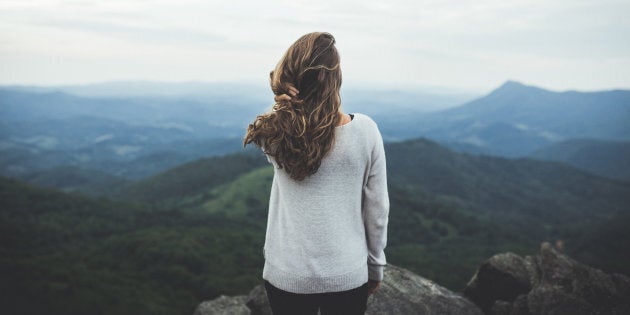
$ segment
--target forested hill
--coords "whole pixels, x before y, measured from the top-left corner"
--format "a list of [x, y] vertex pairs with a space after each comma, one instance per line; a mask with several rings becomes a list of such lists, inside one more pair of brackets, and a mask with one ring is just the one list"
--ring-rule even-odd
[[222, 156], [206, 158], [187, 163], [129, 185], [113, 196], [128, 200], [148, 202], [162, 207], [167, 205], [180, 203], [184, 200], [206, 192], [211, 188], [232, 181], [240, 175], [262, 166], [269, 164], [258, 151], [249, 150], [244, 152]]
[[[417, 268], [403, 264], [413, 270], [432, 271], [438, 264], [431, 259], [449, 261], [446, 257], [457, 246], [468, 247], [462, 251], [480, 251], [470, 255], [471, 262], [485, 254], [492, 254], [498, 246], [537, 246], [541, 240], [563, 238], [571, 254], [581, 257], [577, 250], [585, 252], [592, 247], [581, 245], [587, 230], [630, 210], [630, 184], [593, 175], [561, 163], [539, 161], [528, 159], [510, 159], [457, 153], [427, 139], [417, 139], [404, 142], [387, 144], [388, 174], [392, 204], [392, 223], [396, 227], [390, 230], [390, 253], [405, 260], [413, 253], [415, 265], [422, 261], [431, 267]], [[214, 158], [188, 164], [148, 179], [134, 186], [127, 198], [140, 199], [150, 196], [147, 200], [155, 204], [173, 203], [172, 192], [177, 192], [180, 207], [237, 216], [265, 218], [271, 174], [271, 168], [256, 169], [267, 164], [261, 154], [254, 153], [245, 159], [234, 156]], [[252, 171], [233, 172], [234, 179], [221, 185], [202, 183], [210, 178], [226, 178], [225, 171], [230, 169], [228, 159], [240, 165], [240, 169]], [[452, 287], [459, 284], [455, 272], [440, 274], [436, 272], [434, 279]], [[586, 259], [587, 262], [606, 269], [608, 264], [619, 265], [610, 260], [594, 261]], [[438, 257], [438, 251], [443, 251], [444, 257]], [[144, 193], [134, 195], [138, 190]], [[434, 240], [449, 242], [443, 244]], [[430, 246], [430, 254], [425, 253]]]
[[552, 144], [542, 148], [530, 154], [531, 158], [564, 162], [587, 171], [607, 177], [630, 181], [630, 141], [606, 141], [590, 139], [574, 139]]
[[259, 282], [262, 263], [261, 249], [264, 236], [264, 229], [248, 220], [232, 220], [223, 215], [200, 212], [191, 213], [175, 209], [160, 209], [143, 205], [95, 199], [33, 187], [14, 180], [0, 177], [0, 306], [5, 314], [154, 314], [191, 314], [199, 299], [211, 298], [223, 294], [240, 294], [246, 288]]
[[[212, 158], [186, 164], [135, 184], [116, 201], [91, 198], [32, 187], [13, 180], [0, 178], [0, 271], [2, 275], [0, 298], [5, 310], [53, 314], [86, 314], [96, 310], [111, 314], [190, 314], [199, 301], [211, 299], [221, 294], [243, 294], [260, 282], [268, 195], [273, 171], [259, 152]], [[391, 206], [387, 255], [390, 262], [407, 268], [454, 290], [460, 290], [481, 262], [497, 252], [510, 251], [522, 254], [533, 252], [542, 240], [563, 239], [567, 252], [599, 268], [629, 274], [630, 261], [626, 227], [629, 222], [630, 184], [589, 174], [560, 163], [475, 156], [453, 152], [425, 138], [386, 145]]]
[[511, 228], [523, 227], [523, 231], [538, 233], [547, 225], [562, 225], [585, 220], [595, 220], [608, 217], [620, 211], [630, 211], [630, 183], [618, 181], [594, 175], [562, 163], [524, 159], [512, 159], [456, 153], [426, 139], [418, 139], [397, 143], [393, 143], [387, 146], [387, 158], [390, 183], [415, 188], [435, 195], [448, 197], [463, 207], [499, 220], [510, 219]]

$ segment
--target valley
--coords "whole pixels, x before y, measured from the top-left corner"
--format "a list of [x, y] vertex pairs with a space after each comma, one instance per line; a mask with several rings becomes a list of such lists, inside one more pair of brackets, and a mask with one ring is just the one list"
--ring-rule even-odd
[[[239, 100], [232, 91], [211, 96], [115, 96], [63, 92], [4, 89], [0, 89], [0, 268], [3, 279], [0, 291], [3, 306], [32, 313], [86, 314], [95, 309], [115, 314], [190, 314], [199, 301], [213, 299], [221, 294], [240, 295], [261, 282], [268, 197], [274, 170], [257, 148], [242, 149], [241, 133], [265, 101], [263, 92]], [[630, 220], [630, 185], [627, 174], [630, 110], [629, 91], [579, 92], [553, 92], [509, 81], [490, 94], [454, 107], [453, 103], [462, 96], [425, 98], [426, 110], [411, 110], [414, 99], [424, 94], [405, 93], [393, 102], [361, 107], [359, 98], [348, 102], [347, 111], [369, 113], [379, 125], [386, 140], [389, 191], [391, 204], [387, 253], [388, 261], [426, 277], [452, 290], [460, 291], [484, 259], [506, 250], [522, 255], [534, 252], [542, 241], [561, 241], [567, 254], [604, 271], [630, 274], [630, 237], [626, 228]], [[439, 108], [431, 102], [445, 102], [450, 108]]]

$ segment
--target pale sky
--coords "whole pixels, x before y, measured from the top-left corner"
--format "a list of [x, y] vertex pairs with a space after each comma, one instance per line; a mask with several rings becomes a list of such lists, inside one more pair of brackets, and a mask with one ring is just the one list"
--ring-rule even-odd
[[344, 84], [395, 87], [433, 86], [458, 88], [482, 92], [494, 88], [509, 79], [554, 90], [594, 90], [630, 87], [630, 0], [458, 0], [352, 1], [346, 0], [292, 1], [124, 0], [0, 0], [0, 84], [58, 85], [120, 80], [241, 82], [266, 84], [269, 72], [290, 44], [303, 34], [314, 31], [326, 31], [335, 35], [341, 56]]

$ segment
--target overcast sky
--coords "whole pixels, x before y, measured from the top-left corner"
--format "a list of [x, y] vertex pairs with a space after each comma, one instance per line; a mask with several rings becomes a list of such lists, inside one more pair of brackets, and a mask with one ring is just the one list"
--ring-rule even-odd
[[630, 0], [470, 0], [350, 1], [346, 0], [292, 1], [124, 0], [91, 1], [87, 0], [0, 0], [0, 84], [26, 84], [49, 85], [121, 80], [182, 81], [234, 81], [266, 84], [269, 72], [290, 44], [303, 34], [314, 31], [328, 31], [336, 37], [341, 57], [345, 85], [452, 87], [481, 92], [487, 91], [510, 79], [555, 90], [593, 90], [630, 87]]

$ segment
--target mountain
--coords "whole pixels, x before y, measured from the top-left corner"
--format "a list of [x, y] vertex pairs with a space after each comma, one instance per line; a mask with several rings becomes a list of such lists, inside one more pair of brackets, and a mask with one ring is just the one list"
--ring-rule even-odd
[[159, 209], [136, 203], [113, 202], [103, 198], [95, 199], [29, 186], [15, 180], [0, 177], [0, 292], [0, 306], [6, 314], [169, 314], [191, 314], [197, 301], [226, 292], [238, 294], [258, 281], [262, 259], [260, 252], [265, 233], [251, 227], [246, 220], [237, 221], [221, 215], [198, 212], [192, 213], [175, 209]]
[[245, 95], [226, 95], [209, 99], [198, 99], [193, 96], [180, 95], [176, 96], [106, 96], [92, 97], [69, 94], [58, 90], [37, 92], [17, 90], [0, 86], [0, 121], [7, 122], [34, 122], [52, 119], [64, 119], [82, 117], [91, 117], [126, 123], [131, 125], [152, 126], [183, 130], [198, 136], [220, 132], [224, 134], [229, 133], [236, 129], [242, 130], [244, 119], [238, 119], [242, 114], [252, 118], [260, 109], [260, 104], [264, 99], [253, 100]]
[[[618, 211], [628, 211], [627, 204], [630, 200], [630, 183], [623, 183], [587, 173], [561, 163], [540, 161], [529, 159], [509, 159], [496, 157], [471, 155], [454, 152], [427, 139], [417, 139], [387, 145], [388, 173], [393, 184], [399, 182], [409, 187], [414, 187], [439, 196], [450, 196], [464, 208], [474, 209], [492, 217], [505, 217], [509, 215], [525, 216], [511, 223], [513, 229], [523, 225], [523, 229], [535, 233], [542, 232], [543, 225], [527, 226], [526, 218], [535, 218], [550, 224], [570, 223], [578, 215], [580, 220], [590, 218], [605, 217]], [[602, 202], [609, 204], [602, 209]], [[591, 209], [600, 209], [596, 213]]]
[[[512, 160], [503, 158], [471, 155], [455, 152], [427, 139], [415, 139], [399, 143], [386, 144], [389, 186], [391, 204], [390, 225], [388, 256], [393, 262], [427, 276], [450, 288], [461, 287], [467, 274], [472, 272], [476, 261], [495, 252], [507, 250], [522, 252], [529, 250], [544, 240], [564, 239], [570, 252], [580, 257], [592, 249], [592, 245], [580, 237], [582, 229], [587, 230], [629, 211], [627, 205], [630, 201], [630, 184], [616, 181], [584, 172], [562, 163], [524, 159]], [[223, 214], [231, 218], [244, 218], [265, 221], [272, 171], [262, 156], [254, 154], [250, 165], [237, 167], [243, 172], [233, 172], [234, 177], [216, 184], [210, 182], [218, 158], [191, 163], [136, 184], [134, 191], [144, 191], [144, 194], [130, 193], [128, 199], [139, 199], [205, 213]], [[620, 269], [612, 260], [593, 262], [601, 268], [629, 272], [627, 268]], [[219, 165], [233, 159], [239, 164], [238, 159], [227, 157]]]
[[[0, 87], [0, 174], [24, 180], [54, 168], [69, 166], [108, 173], [113, 176], [134, 180], [149, 176], [196, 159], [238, 151], [247, 122], [269, 107], [269, 96], [261, 87], [233, 84], [206, 84], [193, 82], [176, 84], [141, 82], [112, 82], [101, 84], [52, 88], [30, 87]], [[423, 91], [348, 88], [343, 90], [344, 110], [369, 114], [377, 121], [385, 140], [397, 141], [424, 136], [461, 152], [511, 157], [522, 157], [551, 144], [568, 139], [579, 138], [607, 141], [626, 141], [630, 139], [630, 92], [622, 90], [594, 92], [554, 92], [512, 81], [508, 81], [489, 94], [455, 107], [472, 96], [464, 93], [444, 94]]]
[[216, 157], [207, 158], [184, 164], [153, 176], [136, 182], [126, 187], [119, 197], [126, 200], [141, 201], [162, 206], [169, 205], [176, 203], [180, 206], [188, 206], [200, 200], [205, 200], [210, 197], [203, 195], [216, 186], [234, 181], [240, 175], [244, 174], [268, 164], [260, 152], [246, 151], [248, 153], [232, 154]]
[[466, 144], [472, 153], [481, 153], [510, 157], [519, 157], [524, 156], [541, 147], [563, 140], [575, 138], [583, 138], [621, 141], [630, 139], [630, 91], [618, 90], [595, 92], [554, 92], [512, 81], [508, 81], [487, 95], [457, 107], [420, 116], [398, 117], [398, 121], [390, 120], [384, 122], [383, 134], [398, 135], [403, 138], [423, 136], [457, 148], [466, 150]]
[[[268, 196], [273, 171], [260, 152], [255, 151], [210, 158], [186, 164], [121, 188], [114, 200], [92, 198], [35, 187], [10, 179], [0, 178], [0, 274], [0, 306], [11, 313], [82, 314], [96, 310], [106, 313], [127, 314], [191, 314], [199, 301], [211, 299], [223, 294], [242, 294], [260, 282]], [[530, 253], [543, 240], [562, 240], [566, 251], [604, 270], [629, 274], [627, 231], [629, 215], [630, 184], [597, 176], [560, 163], [524, 159], [514, 160], [457, 153], [427, 139], [414, 140], [386, 145], [391, 206], [387, 253], [388, 261], [433, 280], [451, 290], [460, 290], [482, 261], [497, 252]]]
[[567, 252], [604, 270], [630, 273], [630, 269], [619, 266], [618, 261], [628, 261], [616, 248], [623, 247], [624, 241], [610, 240], [601, 250], [617, 257], [594, 261], [588, 253], [596, 248], [595, 242], [586, 241], [586, 232], [615, 219], [628, 223], [626, 214], [630, 212], [630, 184], [590, 174], [561, 163], [471, 155], [454, 152], [426, 139], [417, 139], [387, 145], [386, 150], [391, 203], [390, 224], [397, 227], [389, 233], [389, 253], [390, 261], [427, 276], [450, 288], [457, 288], [475, 260], [498, 251], [526, 252], [541, 241], [561, 239], [565, 242]]
[[0, 174], [29, 181], [40, 173], [69, 166], [92, 171], [101, 171], [113, 176], [129, 179], [136, 179], [148, 176], [192, 160], [239, 150], [245, 124], [239, 116], [246, 113], [255, 114], [255, 106], [232, 99], [202, 102], [183, 98], [131, 97], [107, 97], [99, 98], [81, 97], [57, 91], [32, 92], [0, 88]]
[[[13, 85], [5, 87], [8, 89], [33, 93], [60, 92], [76, 96], [92, 98], [105, 98], [114, 97], [133, 98], [138, 97], [143, 98], [148, 97], [165, 98], [180, 98], [183, 96], [193, 99], [202, 100], [212, 100], [233, 98], [237, 95], [253, 100], [264, 98], [270, 98], [272, 93], [269, 87], [261, 85], [243, 83], [188, 81], [183, 82], [137, 81], [129, 80], [127, 81], [112, 81], [73, 85], [43, 86]], [[247, 90], [247, 94], [242, 92]]]
[[92, 196], [105, 196], [114, 194], [122, 188], [130, 184], [130, 181], [99, 171], [85, 169], [75, 166], [60, 166], [49, 170], [36, 173], [31, 173], [24, 178], [24, 181], [40, 187], [54, 188], [66, 192], [74, 192]]
[[530, 158], [564, 162], [576, 167], [599, 175], [626, 181], [630, 181], [630, 142], [618, 142], [587, 139], [573, 139], [555, 143], [537, 150], [530, 154]]
[[[55, 136], [56, 132], [50, 133], [46, 136], [42, 134], [21, 138], [14, 136], [7, 136], [6, 141], [0, 140], [0, 174], [27, 181], [41, 173], [69, 166], [82, 169], [103, 172], [113, 176], [131, 180], [135, 180], [152, 175], [184, 163], [206, 157], [237, 151], [242, 147], [241, 138], [207, 139], [173, 139], [173, 132], [165, 132], [148, 128], [129, 128], [122, 126], [118, 128], [105, 129], [100, 133], [92, 135], [88, 133], [76, 133], [76, 137], [83, 137], [83, 140], [72, 141], [72, 136]], [[98, 128], [99, 123], [95, 123], [91, 128]], [[76, 144], [84, 141], [83, 145]], [[67, 147], [61, 147], [66, 143]]]
[[[87, 170], [83, 177], [90, 179], [89, 172], [98, 171], [128, 180], [135, 180], [150, 176], [181, 164], [202, 158], [239, 151], [246, 126], [259, 114], [269, 109], [272, 100], [271, 93], [267, 87], [244, 84], [192, 82], [174, 83], [133, 81], [135, 82], [110, 82], [86, 85], [49, 87], [23, 86], [0, 87], [0, 175], [27, 181], [49, 171], [57, 173], [64, 167], [74, 167], [73, 175], [80, 169]], [[457, 105], [473, 96], [460, 92], [430, 92], [405, 90], [384, 90], [360, 88], [344, 89], [344, 108], [361, 111], [376, 116], [386, 116], [419, 113]]]

